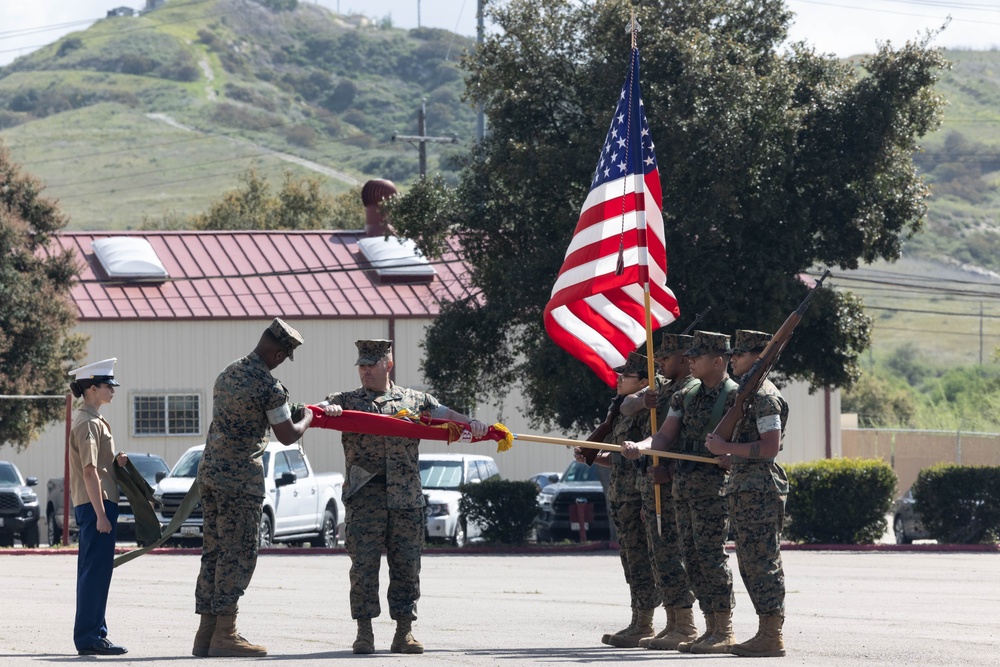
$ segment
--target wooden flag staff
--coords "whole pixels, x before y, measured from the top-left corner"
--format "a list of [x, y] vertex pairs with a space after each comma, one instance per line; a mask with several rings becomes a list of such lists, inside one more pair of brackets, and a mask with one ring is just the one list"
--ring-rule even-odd
[[[617, 452], [623, 452], [622, 446], [599, 442], [528, 434], [510, 433], [513, 439], [518, 440], [574, 447], [589, 448]], [[689, 454], [656, 450], [649, 448], [640, 448], [639, 450], [642, 455], [692, 461], [717, 465], [719, 464], [720, 459]]]

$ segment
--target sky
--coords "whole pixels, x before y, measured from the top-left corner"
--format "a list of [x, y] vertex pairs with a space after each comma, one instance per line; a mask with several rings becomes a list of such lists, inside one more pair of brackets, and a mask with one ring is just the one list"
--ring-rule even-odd
[[[844, 57], [873, 52], [879, 42], [889, 41], [897, 46], [943, 25], [951, 17], [949, 25], [933, 42], [937, 47], [983, 49], [1000, 48], [1000, 0], [787, 0], [788, 7], [796, 14], [790, 37], [793, 41], [807, 41], [819, 51]], [[108, 9], [121, 6], [139, 8], [145, 5], [144, 0], [0, 0], [0, 66], [5, 64], [72, 31], [82, 30], [95, 20], [106, 15]], [[419, 25], [446, 29], [468, 36], [475, 36], [477, 0], [299, 0], [322, 5], [345, 14], [358, 13], [378, 19], [390, 17], [395, 27], [411, 28]]]

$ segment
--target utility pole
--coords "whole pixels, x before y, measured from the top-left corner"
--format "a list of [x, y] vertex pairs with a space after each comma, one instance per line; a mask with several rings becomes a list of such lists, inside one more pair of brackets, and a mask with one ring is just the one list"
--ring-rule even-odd
[[419, 166], [419, 174], [422, 179], [426, 177], [427, 168], [426, 151], [426, 143], [446, 143], [457, 144], [458, 140], [457, 136], [445, 137], [437, 137], [427, 136], [426, 131], [426, 100], [422, 100], [421, 106], [418, 113], [418, 135], [405, 135], [395, 134], [390, 138], [393, 142], [398, 141], [407, 141], [411, 143], [418, 142]]
[[[481, 50], [484, 40], [484, 22], [483, 11], [484, 0], [478, 0], [477, 7], [477, 45]], [[485, 133], [485, 123], [484, 112], [481, 104], [477, 104], [477, 117], [476, 134], [477, 140], [480, 144], [483, 142]]]

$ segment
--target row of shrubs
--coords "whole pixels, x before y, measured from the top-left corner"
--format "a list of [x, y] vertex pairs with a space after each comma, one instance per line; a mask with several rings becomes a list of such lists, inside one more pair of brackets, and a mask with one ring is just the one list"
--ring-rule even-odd
[[[897, 493], [897, 477], [891, 467], [882, 460], [848, 459], [832, 459], [786, 466], [790, 485], [783, 539], [791, 542], [825, 544], [870, 544], [879, 541], [887, 529], [886, 517]], [[940, 543], [996, 543], [1000, 537], [1000, 467], [943, 464], [922, 470], [912, 488], [916, 510], [929, 534]], [[459, 512], [468, 520], [482, 525], [484, 541], [505, 544], [519, 544], [527, 541], [537, 512], [536, 488], [533, 482], [494, 480], [483, 483], [463, 486]]]

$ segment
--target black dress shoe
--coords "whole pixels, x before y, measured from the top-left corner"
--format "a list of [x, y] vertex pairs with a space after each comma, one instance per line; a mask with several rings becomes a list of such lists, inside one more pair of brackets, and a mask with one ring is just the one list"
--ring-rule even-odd
[[90, 647], [85, 649], [78, 650], [78, 655], [121, 655], [127, 653], [128, 649], [122, 646], [115, 645], [105, 638], [101, 638]]

